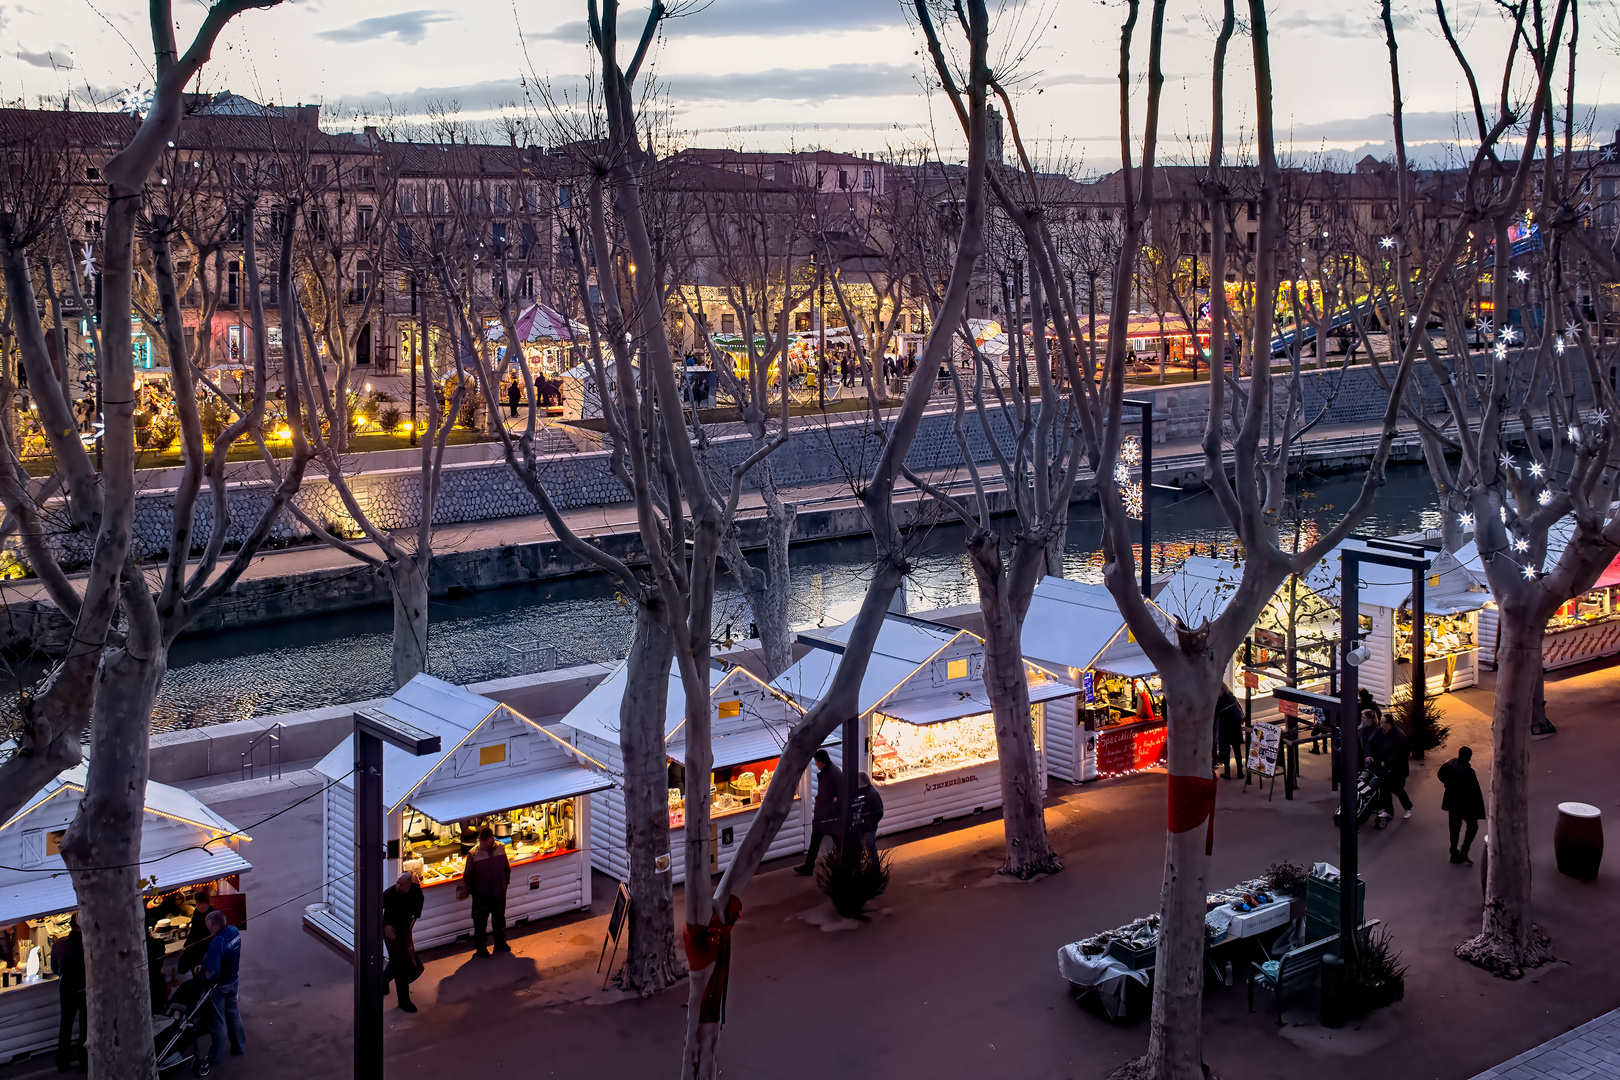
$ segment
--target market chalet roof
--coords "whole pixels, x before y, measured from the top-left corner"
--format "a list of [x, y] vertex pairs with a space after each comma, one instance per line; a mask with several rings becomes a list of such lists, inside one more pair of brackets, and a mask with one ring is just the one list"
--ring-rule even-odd
[[[987, 712], [992, 707], [981, 676], [983, 640], [971, 632], [890, 612], [881, 626], [858, 695], [858, 710], [863, 714], [876, 710], [914, 724], [929, 724]], [[798, 639], [812, 649], [773, 683], [808, 709], [829, 690], [854, 625], [852, 621], [826, 631], [801, 631]], [[1076, 694], [1077, 688], [1056, 682], [1046, 670], [1026, 661], [1031, 703]], [[969, 660], [966, 673], [952, 679], [948, 665], [957, 660]]]
[[[450, 813], [468, 800], [462, 797], [475, 775], [478, 786], [496, 785], [478, 797], [480, 814], [613, 786], [603, 767], [545, 728], [499, 702], [427, 675], [418, 675], [376, 708], [392, 717], [440, 737], [441, 751], [419, 757], [386, 743], [383, 754], [384, 805], [390, 813], [419, 793], [441, 813]], [[523, 754], [502, 755], [500, 765], [527, 767], [508, 776], [484, 776], [482, 760], [475, 761], [482, 731], [500, 726], [500, 742], [523, 738]], [[352, 734], [318, 763], [315, 770], [351, 790], [354, 754]], [[516, 801], [496, 806], [490, 798], [503, 791]]]

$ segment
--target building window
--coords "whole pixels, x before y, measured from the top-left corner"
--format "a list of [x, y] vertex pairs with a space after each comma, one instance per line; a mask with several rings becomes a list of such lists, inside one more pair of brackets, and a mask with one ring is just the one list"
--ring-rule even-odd
[[869, 169], [862, 170], [862, 186], [863, 190], [870, 191], [874, 189], [874, 180], [873, 171]]
[[732, 335], [736, 333], [736, 318], [734, 313], [728, 311], [721, 314], [721, 333], [728, 335]]
[[414, 214], [414, 197], [412, 189], [408, 188], [401, 188], [398, 195], [397, 201], [399, 213], [403, 215]]
[[839, 190], [848, 190], [850, 186], [849, 175], [847, 170], [841, 169], [838, 172], [838, 186]]
[[535, 295], [535, 275], [531, 271], [522, 275], [520, 285], [520, 297], [526, 299], [533, 299]]
[[1255, 252], [1257, 249], [1257, 232], [1250, 232], [1246, 234], [1246, 244], [1248, 252]]
[[1372, 220], [1381, 221], [1385, 219], [1386, 215], [1386, 209], [1383, 203], [1373, 203], [1370, 209], [1370, 215]]
[[446, 201], [446, 195], [445, 188], [441, 185], [432, 185], [430, 189], [429, 206], [430, 213], [441, 214], [445, 213]]
[[492, 245], [497, 256], [504, 255], [507, 243], [507, 225], [503, 222], [494, 222], [492, 226]]
[[230, 307], [236, 307], [240, 304], [241, 265], [240, 261], [232, 260], [228, 265], [226, 280], [227, 284], [227, 291], [226, 304]]
[[323, 164], [313, 164], [310, 169], [310, 179], [312, 184], [318, 186], [324, 185], [326, 181], [326, 166]]
[[558, 200], [557, 204], [559, 208], [570, 208], [572, 204], [572, 192], [570, 186], [565, 185], [558, 187]]
[[1258, 208], [1256, 200], [1247, 200], [1246, 205], [1246, 216], [1248, 221], [1256, 221], [1258, 217]]
[[506, 187], [502, 185], [496, 185], [493, 190], [492, 195], [494, 212], [499, 213], [506, 213], [508, 210], [508, 195]]
[[396, 232], [397, 247], [399, 256], [403, 261], [411, 261], [413, 254], [413, 240], [411, 227], [406, 223], [397, 223]]
[[86, 218], [83, 224], [84, 235], [88, 238], [99, 238], [102, 233], [102, 221], [98, 218]]
[[372, 166], [362, 166], [358, 168], [358, 183], [363, 186], [369, 187], [374, 185], [374, 171]]
[[240, 325], [230, 325], [227, 329], [228, 358], [231, 363], [238, 364], [242, 363], [244, 355], [244, 327]]
[[530, 258], [536, 239], [536, 234], [533, 226], [526, 223], [521, 226], [521, 236], [520, 257], [525, 260]]
[[98, 168], [94, 167], [87, 167], [85, 171], [87, 181], [96, 181], [100, 179], [100, 173]]
[[324, 237], [324, 224], [320, 210], [311, 210], [306, 213], [306, 230], [312, 237]]
[[279, 238], [284, 233], [287, 220], [285, 209], [272, 209], [270, 212], [270, 229], [273, 235]]
[[360, 206], [357, 212], [357, 226], [360, 237], [368, 237], [373, 226], [374, 216], [374, 208], [369, 206]]

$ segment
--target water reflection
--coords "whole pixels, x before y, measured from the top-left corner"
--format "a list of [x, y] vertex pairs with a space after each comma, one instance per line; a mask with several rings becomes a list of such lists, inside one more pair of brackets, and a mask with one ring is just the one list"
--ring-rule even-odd
[[[168, 674], [159, 696], [153, 722], [160, 731], [381, 697], [389, 693], [390, 612], [387, 608], [183, 639], [172, 648]], [[622, 658], [633, 626], [631, 609], [611, 582], [599, 576], [518, 586], [432, 603], [429, 642], [430, 673], [461, 684], [532, 671], [532, 656], [513, 653], [513, 644], [535, 640], [553, 649], [559, 666]], [[793, 622], [796, 628], [836, 624], [853, 616], [864, 594], [874, 553], [869, 539], [805, 545], [791, 551]], [[938, 527], [917, 542], [907, 588], [912, 611], [977, 603], [976, 585], [963, 546], [964, 528]], [[1173, 562], [1189, 545], [1226, 547], [1233, 537], [1210, 494], [1195, 493], [1155, 504], [1155, 541]], [[1385, 535], [1438, 526], [1433, 489], [1423, 466], [1394, 467], [1362, 532]], [[1071, 516], [1064, 557], [1067, 577], [1100, 581], [1100, 522], [1096, 506], [1082, 503]], [[1329, 525], [1353, 502], [1360, 484], [1353, 478], [1338, 478], [1305, 484], [1312, 496], [1303, 504], [1315, 521]], [[738, 593], [723, 580], [715, 615], [716, 637], [747, 638], [750, 617]]]

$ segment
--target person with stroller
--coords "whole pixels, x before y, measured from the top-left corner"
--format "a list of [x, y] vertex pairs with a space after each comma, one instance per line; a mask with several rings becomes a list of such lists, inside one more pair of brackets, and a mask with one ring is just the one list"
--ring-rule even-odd
[[1406, 735], [1395, 723], [1392, 714], [1385, 712], [1369, 742], [1370, 756], [1380, 781], [1380, 806], [1375, 828], [1380, 829], [1386, 828], [1393, 815], [1393, 799], [1398, 798], [1402, 805], [1405, 819], [1412, 818], [1413, 804], [1404, 787], [1409, 774], [1409, 741]]
[[209, 1015], [211, 1042], [209, 1060], [211, 1067], [217, 1067], [223, 1060], [225, 1044], [228, 1034], [231, 1055], [240, 1056], [244, 1052], [245, 1034], [238, 1006], [238, 985], [241, 951], [241, 935], [238, 929], [229, 925], [223, 912], [216, 909], [208, 912], [205, 923], [212, 936], [200, 970], [201, 976], [207, 982], [211, 1009]]

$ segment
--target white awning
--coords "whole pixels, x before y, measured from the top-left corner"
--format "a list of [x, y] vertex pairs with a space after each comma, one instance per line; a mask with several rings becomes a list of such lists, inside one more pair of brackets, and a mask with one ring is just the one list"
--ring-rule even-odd
[[1113, 659], [1100, 660], [1097, 665], [1098, 670], [1125, 677], [1146, 677], [1156, 674], [1156, 668], [1143, 652], [1132, 652]]
[[[212, 881], [251, 870], [252, 866], [227, 844], [221, 842], [209, 846], [207, 850], [188, 849], [164, 858], [156, 858], [141, 865], [141, 877], [156, 880], [147, 891], [161, 891]], [[51, 872], [43, 872], [12, 884], [0, 885], [0, 924], [10, 924], [74, 909], [79, 906], [70, 876], [64, 869]]]
[[571, 767], [534, 773], [517, 772], [512, 775], [425, 793], [406, 804], [437, 822], [447, 823], [521, 807], [606, 790], [614, 785], [606, 774], [582, 767]]
[[[886, 716], [921, 726], [989, 713], [992, 707], [983, 689], [983, 683], [979, 683], [969, 692], [942, 690], [936, 695], [886, 703], [878, 711]], [[1053, 681], [1030, 684], [1029, 691], [1031, 704], [1073, 696], [1079, 693], [1081, 688]]]
[[[714, 768], [729, 767], [777, 757], [781, 755], [787, 732], [778, 733], [766, 728], [763, 728], [712, 739], [713, 763]], [[684, 754], [684, 742], [680, 749]]]

